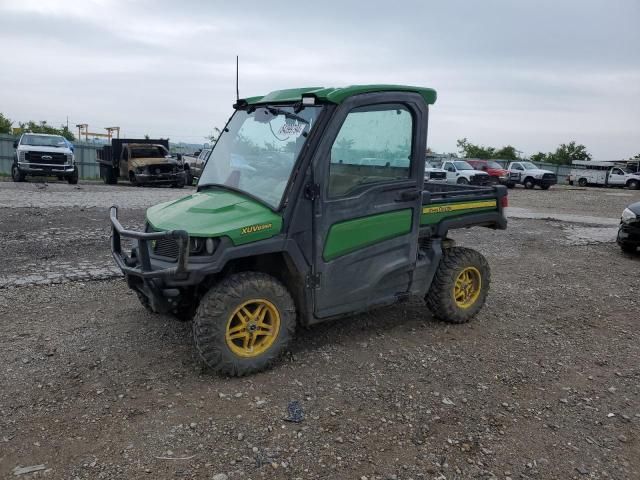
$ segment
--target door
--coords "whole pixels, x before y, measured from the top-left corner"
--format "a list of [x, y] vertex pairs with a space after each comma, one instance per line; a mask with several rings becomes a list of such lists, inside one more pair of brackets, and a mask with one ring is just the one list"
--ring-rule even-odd
[[457, 179], [458, 175], [457, 170], [453, 162], [445, 162], [443, 165], [443, 169], [447, 171], [447, 182], [449, 183], [453, 183], [453, 184], [457, 183]]
[[510, 179], [511, 181], [520, 182], [522, 181], [522, 175], [524, 172], [524, 168], [521, 164], [517, 163], [513, 163], [510, 169]]
[[426, 141], [427, 108], [421, 98], [411, 93], [381, 93], [353, 97], [338, 107], [315, 154], [313, 165], [314, 176], [319, 189], [319, 197], [314, 202], [314, 270], [316, 287], [313, 292], [315, 317], [320, 318], [363, 310], [377, 304], [390, 303], [409, 290], [417, 253], [417, 243], [424, 175], [424, 157]]
[[612, 168], [609, 175], [608, 182], [611, 185], [615, 185], [620, 186], [625, 185], [626, 181], [626, 177], [624, 172], [619, 168]]

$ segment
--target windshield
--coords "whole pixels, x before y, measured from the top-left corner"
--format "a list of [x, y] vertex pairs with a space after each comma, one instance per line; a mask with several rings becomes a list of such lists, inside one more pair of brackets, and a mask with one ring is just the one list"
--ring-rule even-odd
[[537, 169], [539, 168], [532, 163], [530, 162], [521, 162], [521, 164], [524, 168], [526, 170], [532, 170]]
[[131, 158], [164, 158], [168, 153], [163, 147], [159, 146], [150, 145], [148, 146], [141, 146], [131, 147]]
[[293, 106], [281, 107], [263, 106], [250, 112], [238, 109], [215, 145], [200, 179], [198, 186], [223, 185], [246, 192], [275, 208], [279, 205], [294, 165], [310, 130], [314, 125], [322, 107], [307, 107], [295, 114]]
[[494, 161], [488, 161], [487, 164], [488, 168], [497, 169], [502, 169], [503, 167], [501, 165]]
[[50, 136], [30, 134], [25, 134], [22, 138], [20, 143], [23, 145], [37, 146], [48, 147], [68, 147], [67, 143], [64, 137], [60, 136]]
[[474, 170], [474, 169], [468, 162], [464, 161], [455, 161], [453, 162], [457, 169], [458, 170]]

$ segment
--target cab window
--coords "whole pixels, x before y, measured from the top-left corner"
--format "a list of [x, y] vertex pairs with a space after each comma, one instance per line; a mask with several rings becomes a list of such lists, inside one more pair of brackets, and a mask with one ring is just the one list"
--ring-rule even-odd
[[410, 177], [413, 125], [412, 113], [404, 106], [399, 104], [389, 104], [355, 108], [347, 116], [332, 146], [330, 164], [328, 193], [330, 197], [346, 196], [363, 185], [391, 182], [397, 180], [405, 180]]

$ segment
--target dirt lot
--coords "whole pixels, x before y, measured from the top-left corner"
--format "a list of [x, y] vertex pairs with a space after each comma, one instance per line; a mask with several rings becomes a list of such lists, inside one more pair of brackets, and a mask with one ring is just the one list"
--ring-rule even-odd
[[[283, 361], [271, 371], [241, 379], [224, 378], [203, 369], [193, 354], [189, 325], [145, 312], [113, 268], [108, 251], [107, 207], [113, 203], [130, 207], [121, 213], [127, 226], [141, 225], [145, 206], [189, 193], [185, 190], [55, 184], [0, 184], [0, 478], [119, 479], [139, 478], [270, 479], [469, 479], [478, 478], [587, 479], [640, 479], [640, 336], [637, 330], [640, 307], [640, 257], [624, 256], [613, 242], [616, 221], [625, 205], [640, 200], [640, 192], [596, 189], [515, 190], [509, 193], [514, 216], [506, 232], [477, 229], [455, 232], [456, 241], [485, 253], [492, 267], [493, 286], [486, 306], [480, 315], [468, 325], [453, 326], [433, 321], [421, 302], [412, 302], [301, 331]], [[298, 401], [306, 414], [301, 424], [283, 421], [290, 401]], [[40, 471], [13, 476], [26, 466], [42, 466]]]

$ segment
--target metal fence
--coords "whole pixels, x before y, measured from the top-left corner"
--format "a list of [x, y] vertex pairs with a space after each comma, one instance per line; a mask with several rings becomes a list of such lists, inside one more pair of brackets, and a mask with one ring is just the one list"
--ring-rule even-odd
[[[92, 179], [99, 178], [99, 168], [97, 163], [96, 152], [102, 146], [96, 144], [80, 142], [74, 142], [74, 150], [76, 162], [79, 170], [79, 177], [87, 179]], [[4, 134], [0, 134], [0, 174], [10, 174], [15, 150], [12, 143], [19, 138]], [[572, 166], [534, 162], [539, 168], [548, 170], [557, 174], [558, 183], [566, 183], [566, 179], [570, 172]], [[495, 161], [506, 167], [510, 161], [496, 159]]]
[[[81, 142], [74, 142], [74, 151], [76, 163], [78, 167], [80, 178], [91, 179], [99, 178], [99, 170], [97, 162], [96, 151], [101, 148], [101, 145]], [[4, 134], [0, 134], [0, 174], [5, 174], [10, 175], [15, 152], [13, 144], [19, 137]]]

